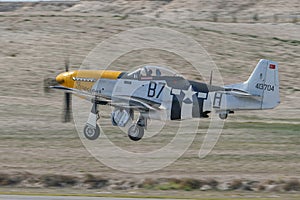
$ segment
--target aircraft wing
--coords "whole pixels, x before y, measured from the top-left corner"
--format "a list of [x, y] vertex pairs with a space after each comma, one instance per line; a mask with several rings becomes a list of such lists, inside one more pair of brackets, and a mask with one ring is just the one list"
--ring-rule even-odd
[[65, 91], [63, 92], [71, 93], [75, 95], [90, 101], [95, 99], [100, 102], [106, 104], [108, 104], [115, 107], [130, 108], [130, 109], [147, 111], [152, 110], [159, 110], [166, 109], [158, 103], [150, 100], [144, 100], [146, 99], [130, 96], [113, 96], [112, 98], [109, 96], [104, 95], [100, 93], [94, 93], [82, 90], [80, 90], [73, 88], [69, 88], [61, 86], [52, 86], [49, 88]]

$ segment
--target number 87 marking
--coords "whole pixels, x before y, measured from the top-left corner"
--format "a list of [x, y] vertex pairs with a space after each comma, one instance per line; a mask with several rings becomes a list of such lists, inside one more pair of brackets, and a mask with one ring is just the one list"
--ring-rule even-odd
[[[161, 85], [161, 88], [159, 88], [161, 89], [157, 88], [157, 83], [155, 82], [150, 82], [148, 89], [148, 97], [152, 97], [159, 98], [159, 97], [163, 90], [165, 86], [165, 83], [161, 83], [158, 85]], [[158, 93], [156, 92], [158, 91]], [[157, 96], [156, 94], [157, 93]]]

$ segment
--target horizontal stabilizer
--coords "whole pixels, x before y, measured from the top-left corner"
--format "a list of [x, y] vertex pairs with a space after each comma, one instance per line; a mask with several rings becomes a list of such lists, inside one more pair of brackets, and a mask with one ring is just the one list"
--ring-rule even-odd
[[234, 96], [242, 98], [253, 98], [259, 100], [261, 100], [262, 96], [258, 95], [251, 94], [245, 91], [234, 89], [231, 90], [226, 92], [228, 94], [234, 95]]

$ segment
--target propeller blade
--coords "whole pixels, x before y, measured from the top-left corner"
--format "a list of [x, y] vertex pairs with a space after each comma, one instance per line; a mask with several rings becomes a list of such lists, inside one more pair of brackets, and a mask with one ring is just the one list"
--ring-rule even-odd
[[212, 89], [212, 83], [213, 75], [213, 71], [211, 70], [210, 78], [209, 83], [209, 87], [208, 88], [210, 92]]
[[65, 71], [68, 72], [69, 70], [69, 59], [67, 59], [69, 58], [65, 59]]
[[213, 71], [211, 71], [210, 78], [210, 80], [209, 85], [212, 86], [212, 81]]
[[65, 93], [64, 96], [64, 101], [65, 99], [64, 106], [63, 121], [64, 123], [69, 122], [70, 122], [72, 117], [71, 116], [72, 104], [71, 106], [72, 97], [70, 93]]
[[[72, 110], [72, 106], [71, 104], [72, 98], [71, 93], [65, 93], [64, 96], [64, 102], [63, 115], [62, 122], [70, 122], [72, 118], [71, 114]], [[44, 77], [43, 84], [44, 92], [47, 93], [48, 93], [51, 91], [50, 86], [56, 86], [61, 84], [64, 82], [57, 82], [56, 78], [50, 78], [46, 77], [45, 79]], [[68, 72], [69, 70], [69, 58], [65, 59], [65, 71]]]

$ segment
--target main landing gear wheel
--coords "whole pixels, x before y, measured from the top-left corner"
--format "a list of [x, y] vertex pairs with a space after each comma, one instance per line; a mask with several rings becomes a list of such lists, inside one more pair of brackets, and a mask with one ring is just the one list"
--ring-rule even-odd
[[100, 133], [100, 129], [98, 125], [96, 125], [96, 128], [93, 127], [87, 124], [86, 124], [84, 128], [84, 131], [83, 131], [86, 138], [90, 140], [95, 140], [99, 137]]
[[140, 140], [143, 137], [144, 133], [144, 128], [136, 124], [133, 124], [133, 125], [129, 127], [128, 132], [128, 136], [131, 140], [136, 141]]

